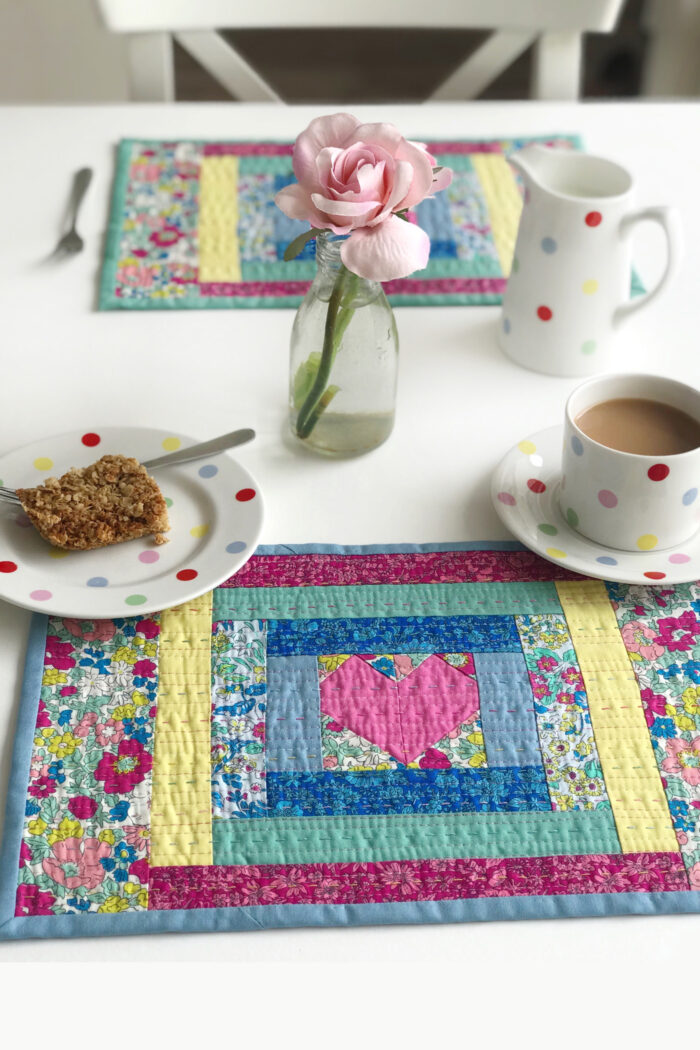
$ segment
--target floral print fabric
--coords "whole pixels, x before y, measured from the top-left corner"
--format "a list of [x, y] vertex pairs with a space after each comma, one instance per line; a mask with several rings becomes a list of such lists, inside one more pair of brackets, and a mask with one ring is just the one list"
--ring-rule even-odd
[[266, 684], [265, 623], [259, 621], [221, 621], [214, 623], [212, 631], [212, 712], [211, 735], [212, 757], [212, 809], [214, 817], [261, 817], [266, 815], [266, 779], [264, 754], [265, 736]]
[[150, 792], [157, 679], [159, 623], [153, 618], [90, 622], [56, 618], [49, 621], [42, 686], [32, 752], [17, 896], [17, 915], [73, 913], [91, 911], [106, 913], [148, 908]]
[[677, 585], [672, 588], [656, 588], [615, 584], [608, 587], [624, 642], [638, 681], [655, 756], [659, 767], [679, 845], [687, 867], [691, 887], [700, 890], [700, 587], [696, 584]]
[[543, 615], [516, 616], [516, 622], [534, 695], [534, 705], [541, 750], [553, 809], [592, 809], [609, 804], [592, 728], [585, 688], [566, 621], [565, 616]]

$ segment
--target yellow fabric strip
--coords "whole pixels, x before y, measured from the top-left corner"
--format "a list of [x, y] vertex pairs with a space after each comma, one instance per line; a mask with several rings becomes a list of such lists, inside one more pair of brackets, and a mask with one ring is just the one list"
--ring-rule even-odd
[[504, 277], [509, 277], [511, 268], [522, 204], [513, 172], [502, 154], [475, 153], [471, 155], [471, 161], [482, 186], [488, 210], [492, 233]]
[[672, 826], [668, 806], [644, 716], [640, 691], [604, 584], [600, 581], [557, 582], [556, 586], [567, 621], [586, 688], [592, 724], [605, 782], [623, 853], [648, 852], [677, 852], [679, 848]]
[[238, 157], [225, 155], [202, 158], [200, 169], [198, 237], [199, 247], [199, 282], [237, 282], [241, 280], [241, 268], [238, 235]]
[[151, 833], [151, 866], [192, 865], [209, 865], [213, 864], [210, 771], [211, 665], [212, 592], [162, 613], [159, 653], [158, 694], [152, 778]]

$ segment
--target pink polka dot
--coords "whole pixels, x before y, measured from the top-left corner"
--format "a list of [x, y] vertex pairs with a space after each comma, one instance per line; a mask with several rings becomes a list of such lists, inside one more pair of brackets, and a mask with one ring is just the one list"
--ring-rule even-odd
[[647, 473], [650, 480], [658, 482], [666, 479], [670, 472], [670, 468], [665, 464], [659, 463], [650, 467]]
[[42, 589], [38, 589], [31, 592], [29, 596], [32, 599], [36, 601], [42, 601], [49, 600], [52, 596], [52, 592]]
[[585, 222], [587, 226], [592, 227], [597, 227], [602, 221], [602, 214], [598, 211], [592, 211], [587, 213], [585, 217]]
[[497, 494], [497, 499], [502, 503], [509, 506], [513, 506], [516, 505], [516, 500], [510, 493], [506, 492], [501, 492]]
[[146, 550], [139, 553], [138, 558], [142, 563], [149, 564], [153, 563], [158, 561], [160, 556], [158, 552], [150, 550]]
[[605, 489], [598, 491], [598, 500], [603, 506], [609, 509], [616, 507], [618, 502], [618, 498], [612, 491]]
[[654, 571], [647, 571], [642, 574], [647, 578], [653, 580], [661, 580], [665, 578], [666, 574], [662, 572]]
[[668, 559], [670, 563], [675, 564], [683, 564], [688, 562], [692, 559], [687, 554], [681, 553], [673, 553]]

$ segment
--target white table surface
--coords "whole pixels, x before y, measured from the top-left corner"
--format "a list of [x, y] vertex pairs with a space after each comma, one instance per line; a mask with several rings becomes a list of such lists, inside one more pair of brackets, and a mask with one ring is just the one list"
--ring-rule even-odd
[[[401, 359], [396, 429], [387, 444], [367, 457], [336, 463], [299, 452], [285, 440], [288, 338], [293, 314], [287, 310], [95, 312], [95, 303], [116, 143], [120, 137], [293, 139], [318, 108], [227, 104], [162, 106], [0, 108], [0, 139], [4, 145], [0, 250], [0, 451], [67, 429], [136, 423], [178, 429], [202, 439], [242, 425], [255, 427], [259, 440], [239, 452], [265, 491], [267, 513], [262, 542], [379, 543], [507, 539], [488, 498], [489, 475], [503, 452], [526, 434], [561, 420], [565, 397], [578, 381], [540, 376], [516, 368], [496, 347], [497, 307], [399, 308]], [[608, 979], [639, 995], [651, 972], [679, 975], [696, 963], [700, 916], [480, 924], [71, 940], [0, 944], [0, 960], [188, 960], [393, 962], [409, 957], [438, 960], [447, 969], [459, 964], [465, 980], [519, 958], [545, 975], [592, 972], [603, 987]], [[412, 138], [464, 138], [580, 131], [590, 151], [606, 154], [628, 166], [636, 177], [638, 205], [672, 203], [681, 209], [687, 242], [682, 271], [667, 295], [626, 327], [619, 339], [618, 370], [657, 372], [698, 383], [700, 310], [699, 106], [695, 104], [612, 104], [478, 103], [353, 108], [360, 118], [393, 121]], [[0, 805], [4, 805], [28, 615], [0, 601]], [[96, 170], [80, 223], [87, 249], [80, 256], [52, 267], [43, 262], [54, 244], [72, 172], [85, 164]], [[635, 257], [647, 285], [662, 268], [662, 240], [653, 229], [639, 233]]]

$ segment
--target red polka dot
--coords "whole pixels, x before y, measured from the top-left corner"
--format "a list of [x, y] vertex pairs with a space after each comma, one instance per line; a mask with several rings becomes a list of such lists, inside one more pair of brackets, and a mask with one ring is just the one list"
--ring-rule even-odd
[[552, 311], [549, 307], [542, 305], [537, 308], [537, 315], [540, 320], [545, 321], [549, 321], [552, 317]]
[[7, 560], [5, 561], [0, 561], [0, 573], [11, 573], [17, 571], [18, 565], [12, 561]]
[[88, 447], [92, 447], [96, 446], [100, 443], [101, 439], [98, 434], [89, 432], [82, 436], [81, 440], [84, 445]]
[[662, 481], [666, 479], [670, 472], [670, 468], [665, 464], [659, 463], [650, 467], [647, 473], [651, 481]]
[[194, 579], [198, 576], [198, 571], [191, 569], [184, 569], [177, 572], [176, 577], [179, 580], [185, 582], [190, 581]]
[[237, 501], [245, 502], [251, 500], [255, 497], [256, 493], [254, 489], [250, 488], [245, 488], [238, 491], [235, 497]]
[[527, 481], [527, 486], [533, 493], [540, 494], [546, 491], [546, 485], [541, 481], [537, 479], [532, 478]]
[[652, 571], [642, 573], [647, 578], [654, 580], [660, 580], [665, 578], [666, 574], [662, 572]]
[[597, 227], [602, 221], [602, 214], [597, 211], [592, 211], [587, 213], [585, 217], [585, 222], [587, 226], [592, 227]]

